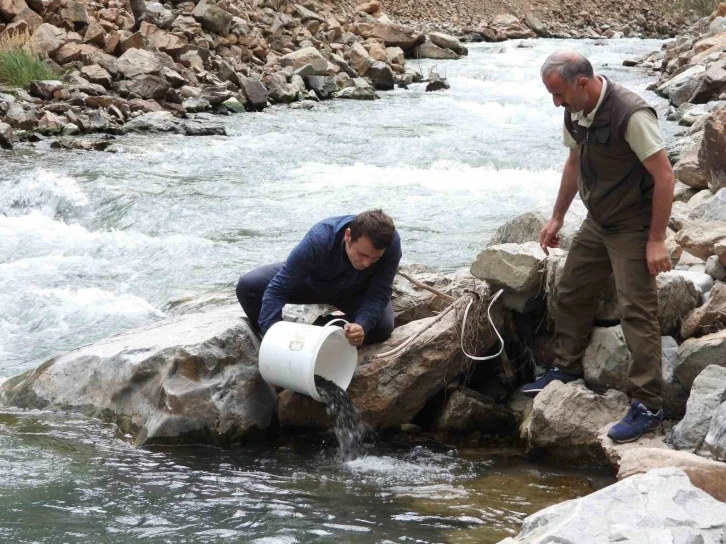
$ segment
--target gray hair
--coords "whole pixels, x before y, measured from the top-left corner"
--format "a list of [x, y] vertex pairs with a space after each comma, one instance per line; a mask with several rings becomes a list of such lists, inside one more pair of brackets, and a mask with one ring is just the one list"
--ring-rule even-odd
[[589, 60], [580, 54], [573, 51], [563, 50], [552, 54], [547, 58], [541, 68], [541, 76], [544, 77], [554, 73], [558, 73], [564, 82], [571, 84], [575, 82], [578, 78], [583, 77], [591, 80], [594, 76], [594, 70]]

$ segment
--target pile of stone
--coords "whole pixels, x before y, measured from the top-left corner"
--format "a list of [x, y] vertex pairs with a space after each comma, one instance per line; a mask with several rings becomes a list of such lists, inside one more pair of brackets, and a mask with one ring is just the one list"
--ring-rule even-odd
[[[458, 58], [468, 52], [456, 38], [440, 33], [422, 34], [409, 27], [395, 24], [383, 13], [377, 0], [357, 6], [311, 0], [303, 5], [279, 0], [207, 0], [166, 3], [118, 0], [3, 0], [0, 10], [0, 35], [21, 32], [32, 33], [28, 46], [64, 76], [58, 80], [34, 82], [29, 89], [0, 89], [0, 146], [11, 147], [16, 139], [39, 138], [30, 134], [70, 136], [91, 133], [120, 134], [145, 127], [191, 135], [224, 133], [222, 124], [209, 122], [200, 112], [227, 114], [261, 110], [270, 105], [337, 98], [375, 100], [378, 92], [393, 89], [396, 84], [406, 86], [423, 76], [406, 68], [405, 57]], [[168, 114], [195, 122], [190, 123], [168, 122]], [[140, 116], [144, 119], [128, 126]]]
[[594, 39], [605, 38], [614, 39], [626, 37], [651, 37], [655, 38], [672, 37], [686, 27], [686, 17], [682, 14], [674, 13], [672, 3], [664, 0], [649, 2], [647, 6], [641, 3], [608, 0], [604, 2], [583, 1], [576, 4], [542, 0], [524, 3], [495, 0], [488, 2], [469, 0], [442, 1], [438, 0], [389, 0], [386, 4], [387, 10], [400, 21], [420, 29], [437, 30], [464, 36], [466, 41], [501, 41], [505, 39], [520, 39], [536, 37], [587, 38]]

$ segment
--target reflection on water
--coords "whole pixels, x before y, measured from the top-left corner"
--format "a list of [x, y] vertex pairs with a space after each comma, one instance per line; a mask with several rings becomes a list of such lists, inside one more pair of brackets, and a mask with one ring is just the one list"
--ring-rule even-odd
[[523, 518], [547, 505], [585, 495], [603, 482], [583, 473], [558, 471], [526, 463], [514, 452], [459, 451], [440, 445], [385, 444], [369, 445], [366, 456], [341, 464], [333, 437], [310, 438], [305, 442], [268, 444], [225, 450], [203, 447], [135, 449], [110, 425], [80, 417], [52, 415], [48, 413], [3, 411], [0, 420], [0, 541], [19, 543], [95, 542], [117, 543], [134, 541], [196, 543], [229, 541], [248, 542], [495, 542], [518, 530]]

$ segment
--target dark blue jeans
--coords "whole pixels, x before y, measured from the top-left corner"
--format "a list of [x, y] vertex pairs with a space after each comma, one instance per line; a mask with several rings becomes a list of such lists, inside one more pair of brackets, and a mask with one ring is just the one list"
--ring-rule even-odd
[[[277, 263], [260, 267], [242, 275], [237, 284], [236, 291], [237, 297], [245, 313], [254, 327], [259, 331], [259, 318], [264, 292], [272, 279], [282, 267], [283, 263]], [[343, 300], [331, 300], [303, 286], [288, 296], [287, 303], [292, 304], [329, 304], [346, 314], [345, 319], [350, 322], [354, 322], [356, 314], [364, 299], [362, 296]], [[391, 336], [394, 326], [394, 314], [391, 302], [389, 302], [375, 327], [366, 334], [364, 344], [381, 343]]]

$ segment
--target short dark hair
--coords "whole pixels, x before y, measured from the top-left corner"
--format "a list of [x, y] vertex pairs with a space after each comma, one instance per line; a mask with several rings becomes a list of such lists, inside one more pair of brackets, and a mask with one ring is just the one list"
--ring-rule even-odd
[[365, 236], [370, 239], [375, 249], [380, 250], [384, 250], [390, 248], [393, 242], [395, 231], [395, 226], [392, 219], [380, 209], [376, 209], [363, 212], [357, 215], [349, 225], [351, 233], [351, 241], [355, 243], [361, 236]]

